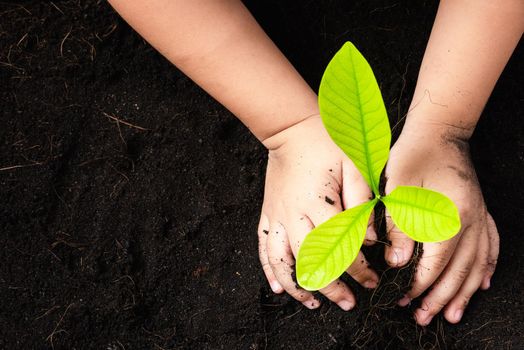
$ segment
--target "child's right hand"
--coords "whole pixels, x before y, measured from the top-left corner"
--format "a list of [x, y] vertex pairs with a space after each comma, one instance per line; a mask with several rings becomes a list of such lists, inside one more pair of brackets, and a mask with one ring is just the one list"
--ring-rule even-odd
[[[346, 208], [353, 207], [370, 199], [371, 192], [367, 184], [353, 164], [329, 137], [318, 115], [310, 117], [280, 132], [263, 142], [269, 150], [264, 199], [258, 232], [259, 238], [259, 254], [262, 266], [272, 290], [276, 293], [286, 292], [310, 309], [317, 308], [320, 304], [310, 292], [298, 287], [292, 276], [299, 247], [307, 234], [315, 227]], [[343, 282], [337, 280], [319, 291], [346, 311], [354, 307], [356, 303], [354, 295]], [[368, 265], [361, 251], [356, 260], [346, 271], [365, 288], [374, 288], [378, 282], [378, 276]], [[371, 224], [365, 237], [368, 244], [376, 240], [376, 234]]]

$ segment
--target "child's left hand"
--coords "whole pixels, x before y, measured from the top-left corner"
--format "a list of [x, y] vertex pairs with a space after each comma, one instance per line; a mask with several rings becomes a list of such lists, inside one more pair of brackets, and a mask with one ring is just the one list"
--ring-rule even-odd
[[[457, 128], [448, 126], [424, 125], [410, 126], [408, 121], [401, 136], [392, 149], [386, 172], [387, 178], [386, 193], [391, 192], [397, 185], [415, 185], [438, 191], [450, 197], [458, 207], [462, 225], [460, 233], [448, 241], [436, 243], [424, 243], [422, 255], [418, 264], [413, 285], [410, 291], [399, 301], [399, 305], [404, 306], [427, 290], [432, 287], [422, 301], [420, 308], [414, 313], [418, 324], [424, 326], [429, 324], [434, 316], [444, 308], [444, 317], [451, 323], [459, 322], [471, 297], [479, 289], [488, 289], [496, 265], [499, 248], [499, 236], [493, 219], [486, 208], [480, 187], [469, 154], [468, 140], [457, 136]], [[385, 259], [392, 266], [404, 266], [413, 254], [414, 242], [393, 225], [390, 217], [387, 217], [388, 236], [392, 246], [386, 248]]]

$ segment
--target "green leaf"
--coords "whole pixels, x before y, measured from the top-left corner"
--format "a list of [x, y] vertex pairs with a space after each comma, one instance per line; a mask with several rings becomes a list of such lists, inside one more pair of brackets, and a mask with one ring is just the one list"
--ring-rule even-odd
[[418, 187], [410, 186], [399, 186], [386, 196], [381, 197], [393, 221], [398, 228], [412, 239], [421, 242], [437, 242], [449, 239], [459, 232], [461, 225], [458, 209], [450, 199], [441, 193]]
[[296, 264], [297, 280], [300, 286], [307, 290], [317, 290], [326, 286], [341, 275], [351, 264], [357, 256], [364, 239], [370, 214], [378, 199], [373, 200], [344, 211], [334, 216], [311, 231], [306, 237], [299, 250]]
[[380, 175], [388, 158], [391, 138], [391, 134], [387, 114], [379, 88], [371, 68], [365, 59], [352, 43], [347, 42], [335, 55], [327, 66], [321, 81], [319, 93], [319, 101], [320, 113], [324, 124], [329, 134], [334, 141], [355, 164], [375, 194], [379, 196], [379, 187]]

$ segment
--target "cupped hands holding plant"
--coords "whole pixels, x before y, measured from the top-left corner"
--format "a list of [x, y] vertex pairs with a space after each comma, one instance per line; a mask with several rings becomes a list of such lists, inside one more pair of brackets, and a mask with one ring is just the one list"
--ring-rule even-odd
[[[259, 239], [259, 254], [263, 269], [273, 291], [279, 293], [285, 291], [309, 308], [317, 308], [320, 304], [311, 293], [297, 286], [293, 278], [295, 260], [299, 247], [305, 236], [315, 227], [347, 208], [353, 207], [369, 200], [371, 193], [369, 187], [351, 161], [330, 138], [323, 126], [319, 115], [314, 115], [264, 141], [269, 151], [264, 198], [258, 231]], [[354, 307], [356, 303], [354, 295], [342, 281], [335, 280], [319, 291], [346, 311]], [[377, 285], [378, 276], [369, 266], [361, 251], [354, 263], [346, 271], [365, 288], [372, 288]], [[371, 224], [367, 231], [367, 242], [374, 242], [377, 236]]]
[[[477, 178], [469, 154], [468, 133], [461, 129], [447, 125], [415, 123], [409, 117], [401, 135], [392, 149], [386, 172], [387, 179], [386, 194], [399, 185], [411, 185], [422, 186], [436, 190], [448, 196], [457, 206], [460, 214], [462, 226], [460, 233], [449, 240], [436, 243], [425, 243], [415, 274], [411, 290], [398, 303], [404, 307], [413, 299], [432, 287], [428, 294], [421, 300], [421, 304], [415, 313], [418, 324], [428, 325], [432, 318], [443, 309], [445, 318], [452, 323], [459, 322], [471, 297], [479, 288], [488, 289], [497, 261], [499, 245], [499, 236], [494, 222], [487, 210]], [[385, 258], [391, 266], [399, 267], [405, 265], [413, 254], [414, 242], [397, 228], [387, 214], [387, 229], [391, 246], [386, 248]]]

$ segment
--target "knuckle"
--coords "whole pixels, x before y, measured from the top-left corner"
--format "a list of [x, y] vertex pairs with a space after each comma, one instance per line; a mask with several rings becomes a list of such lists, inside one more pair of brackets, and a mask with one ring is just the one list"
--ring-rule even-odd
[[339, 293], [339, 291], [336, 285], [337, 284], [331, 284], [319, 291], [322, 293], [322, 294], [330, 299], [331, 299], [338, 295]]
[[282, 262], [279, 260], [281, 259], [274, 256], [268, 255], [268, 263], [270, 267], [274, 270], [281, 270], [282, 266]]
[[410, 298], [414, 298], [419, 296], [420, 295], [427, 289], [426, 285], [420, 282], [415, 281], [411, 288], [409, 292], [407, 293]]
[[453, 277], [456, 283], [457, 282], [462, 282], [469, 274], [471, 270], [471, 267], [467, 266], [458, 268], [455, 270], [454, 269]]
[[402, 238], [403, 234], [396, 226], [392, 220], [391, 219], [387, 219], [386, 232], [387, 230], [388, 237], [393, 238]]
[[469, 218], [474, 210], [474, 208], [472, 205], [465, 203], [463, 203], [458, 205], [458, 210], [460, 218], [464, 219], [465, 218]]
[[438, 253], [431, 257], [432, 260], [431, 265], [433, 270], [435, 269], [440, 271], [441, 270], [446, 266], [449, 260], [449, 257], [444, 253]]
[[478, 263], [477, 268], [481, 271], [479, 272], [484, 273], [488, 271], [489, 267], [487, 260], [485, 260]]
[[441, 311], [444, 307], [446, 304], [442, 300], [436, 299], [434, 299], [427, 302], [427, 309], [430, 314], [435, 315]]
[[362, 260], [362, 262], [354, 264], [351, 265], [348, 269], [347, 273], [353, 278], [357, 280], [359, 280], [365, 277], [368, 273], [369, 269], [366, 262]]
[[269, 262], [265, 261], [267, 262], [261, 262], [261, 264], [263, 271], [267, 273], [268, 272], [272, 272], [272, 269], [269, 263]]

